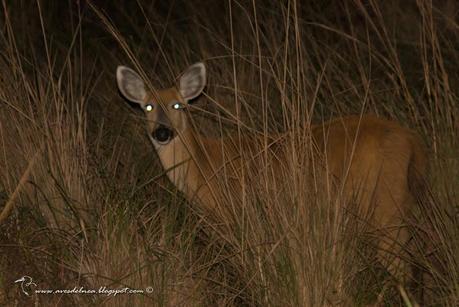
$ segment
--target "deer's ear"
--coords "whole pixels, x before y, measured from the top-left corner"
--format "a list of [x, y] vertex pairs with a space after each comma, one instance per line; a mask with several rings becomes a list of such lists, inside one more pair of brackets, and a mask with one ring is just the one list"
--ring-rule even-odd
[[182, 75], [180, 79], [179, 86], [179, 90], [182, 97], [185, 101], [191, 100], [199, 96], [202, 92], [206, 84], [206, 69], [204, 63], [199, 62], [190, 66]]
[[136, 72], [129, 68], [124, 66], [117, 66], [116, 76], [118, 87], [123, 96], [129, 101], [143, 105], [145, 100], [146, 95], [145, 84], [141, 78]]

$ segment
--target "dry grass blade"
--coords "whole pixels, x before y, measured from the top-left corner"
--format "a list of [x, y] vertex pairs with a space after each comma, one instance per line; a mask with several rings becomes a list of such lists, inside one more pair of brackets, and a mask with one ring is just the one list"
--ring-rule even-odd
[[29, 162], [26, 169], [22, 175], [15, 189], [6, 202], [0, 214], [0, 225], [7, 219], [14, 207], [16, 203], [16, 199], [20, 193], [21, 190], [27, 182], [34, 167], [36, 162], [41, 155], [41, 150], [38, 150]]

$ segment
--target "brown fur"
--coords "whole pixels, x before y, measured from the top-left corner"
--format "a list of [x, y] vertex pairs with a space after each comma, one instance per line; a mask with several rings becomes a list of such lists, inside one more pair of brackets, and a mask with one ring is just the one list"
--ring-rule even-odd
[[[400, 280], [406, 277], [407, 268], [399, 258], [393, 259], [394, 254], [403, 257], [402, 247], [408, 242], [409, 238], [404, 219], [415, 203], [413, 188], [419, 186], [424, 175], [426, 159], [422, 144], [416, 134], [395, 122], [382, 119], [370, 115], [341, 117], [313, 126], [305, 130], [305, 134], [310, 133], [315, 158], [321, 165], [320, 169], [335, 181], [347, 199], [357, 200], [363, 213], [382, 236], [379, 245], [381, 251], [379, 256], [390, 272]], [[175, 101], [185, 103], [175, 88], [159, 91], [154, 95], [149, 96], [146, 102], [154, 99], [166, 114], [177, 135], [170, 143], [156, 148], [159, 156], [169, 178], [186, 196], [189, 200], [197, 202], [203, 210], [212, 211], [221, 199], [219, 177], [231, 182], [230, 186], [234, 191], [234, 195], [240, 195], [241, 183], [237, 180], [240, 176], [244, 159], [257, 159], [256, 155], [263, 156], [256, 147], [262, 148], [262, 137], [240, 138], [234, 136], [223, 139], [207, 138], [196, 133], [191, 127], [186, 110], [173, 110], [169, 105]], [[286, 160], [285, 135], [270, 136], [270, 155], [274, 173]], [[153, 132], [157, 123], [157, 112], [147, 112], [149, 132]]]

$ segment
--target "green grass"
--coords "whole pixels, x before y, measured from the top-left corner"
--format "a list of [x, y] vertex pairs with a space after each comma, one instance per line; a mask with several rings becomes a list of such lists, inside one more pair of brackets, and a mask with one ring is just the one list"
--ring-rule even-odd
[[[421, 134], [429, 153], [428, 194], [419, 204], [412, 221], [415, 244], [419, 247], [415, 265], [429, 273], [431, 282], [424, 289], [431, 300], [423, 305], [457, 306], [459, 299], [459, 159], [458, 46], [459, 25], [454, 18], [459, 9], [454, 0], [433, 5], [428, 1], [400, 2], [326, 2], [301, 4], [294, 1], [221, 2], [204, 0], [195, 2], [177, 1], [172, 4], [156, 2], [93, 1], [95, 5], [45, 1], [33, 3], [26, 1], [2, 2], [0, 50], [0, 213], [8, 206], [12, 210], [0, 223], [0, 305], [22, 305], [34, 302], [40, 305], [193, 306], [233, 305], [238, 306], [348, 306], [372, 304], [378, 299], [387, 306], [416, 306], [415, 289], [397, 289], [375, 259], [368, 229], [337, 211], [342, 200], [323, 189], [316, 193], [306, 175], [309, 167], [292, 159], [287, 165], [283, 189], [265, 187], [266, 182], [247, 173], [243, 205], [227, 197], [218, 215], [211, 218], [183, 198], [167, 178], [146, 135], [141, 111], [123, 101], [116, 88], [115, 68], [122, 63], [143, 72], [152, 87], [169, 87], [188, 64], [204, 59], [209, 70], [209, 84], [192, 113], [202, 134], [293, 131], [293, 140], [304, 140], [299, 128], [342, 114], [371, 113], [398, 121]], [[13, 281], [24, 275], [30, 275], [41, 289], [71, 289], [75, 286], [144, 289], [152, 287], [152, 293], [110, 296], [96, 295], [24, 295]], [[292, 148], [292, 154], [308, 153], [308, 145], [297, 141]]]

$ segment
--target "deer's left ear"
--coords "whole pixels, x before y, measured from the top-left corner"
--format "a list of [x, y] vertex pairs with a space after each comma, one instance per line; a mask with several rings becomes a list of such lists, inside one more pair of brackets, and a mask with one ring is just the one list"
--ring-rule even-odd
[[129, 68], [124, 66], [118, 66], [117, 68], [116, 75], [118, 87], [123, 96], [127, 99], [132, 102], [137, 103], [143, 106], [145, 97], [146, 97], [146, 92], [144, 83], [140, 76], [136, 72]]
[[179, 90], [182, 97], [185, 101], [191, 100], [199, 96], [202, 92], [206, 84], [206, 69], [204, 63], [199, 62], [190, 66], [182, 75], [179, 82]]

